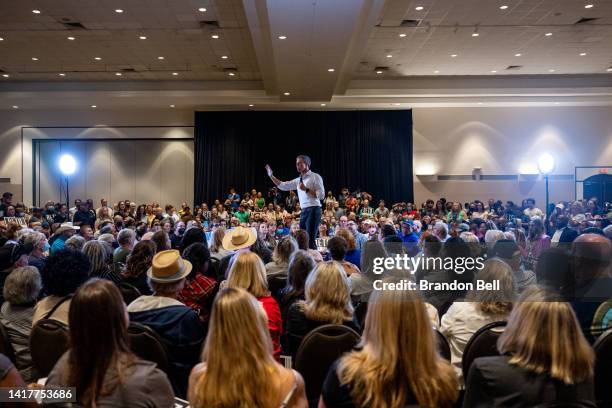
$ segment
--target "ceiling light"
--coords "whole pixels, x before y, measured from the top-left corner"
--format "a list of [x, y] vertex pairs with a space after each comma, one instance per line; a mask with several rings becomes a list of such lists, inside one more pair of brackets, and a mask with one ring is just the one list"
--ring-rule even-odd
[[252, 104], [247, 105], [250, 107], [254, 107], [254, 105]]
[[582, 56], [586, 56], [588, 54], [585, 52], [583, 52], [578, 55]]
[[399, 37], [403, 38], [407, 36], [405, 33], [401, 33], [400, 32]]
[[386, 58], [391, 58], [394, 56], [390, 54], [388, 54], [387, 53]]
[[556, 105], [557, 105], [561, 104], [558, 102], [553, 103]]
[[279, 38], [277, 39], [284, 40], [287, 38], [285, 35], [281, 35], [277, 37]]
[[3, 74], [1, 75], [5, 78], [7, 78], [11, 75], [7, 74]]
[[433, 71], [435, 74], [437, 74], [441, 71], [438, 70]]
[[327, 105], [325, 103], [321, 103], [320, 106], [324, 107]]
[[472, 32], [472, 37], [478, 37], [479, 35], [479, 33], [475, 32], [473, 34]]
[[381, 74], [384, 72], [381, 70], [377, 70], [376, 72], [375, 70], [376, 74]]
[[13, 109], [17, 109], [20, 107], [16, 105], [13, 105], [12, 107]]
[[166, 58], [162, 56], [158, 56], [157, 59], [159, 60], [163, 60]]
[[148, 39], [147, 38], [146, 36], [139, 36], [139, 39], [144, 40]]
[[171, 108], [175, 108], [175, 105], [174, 104], [170, 104], [169, 107]]
[[503, 5], [499, 7], [501, 10], [504, 10], [508, 8], [508, 6], [507, 5]]
[[59, 73], [58, 75], [62, 77], [65, 77], [67, 75], [64, 73]]
[[100, 57], [94, 57], [94, 60], [100, 61], [102, 58]]
[[584, 6], [585, 9], [589, 9], [594, 7], [593, 6], [592, 4], [588, 4]]
[[118, 72], [116, 72], [115, 75], [118, 76], [122, 76], [122, 73]]
[[210, 37], [213, 39], [219, 39], [219, 35], [214, 34]]
[[115, 12], [118, 13], [122, 13], [125, 11], [122, 9], [115, 9]]
[[207, 8], [202, 7], [198, 8], [198, 11], [201, 12], [205, 12], [208, 10], [206, 9]]
[[422, 6], [418, 6], [414, 8], [416, 9], [415, 10], [417, 11], [421, 11], [425, 8]]
[[395, 103], [392, 105], [396, 106], [400, 106], [400, 103]]
[[226, 55], [221, 56], [222, 59], [228, 59], [228, 56]]
[[4, 41], [4, 38], [0, 37], [0, 41]]
[[231, 76], [235, 76], [235, 73], [233, 72], [229, 72], [228, 75]]
[[288, 96], [290, 95], [290, 92], [284, 92], [283, 95]]
[[476, 104], [481, 105], [483, 104], [483, 102], [479, 102]]
[[39, 58], [35, 57], [30, 58], [34, 61], [38, 61], [38, 59]]
[[173, 72], [172, 75], [174, 76], [178, 76], [179, 75], [178, 72]]
[[72, 41], [75, 40], [75, 37], [70, 36], [68, 37], [67, 38], [67, 39]]
[[515, 57], [520, 57], [523, 55], [521, 53], [517, 53], [516, 52]]
[[97, 105], [91, 105], [91, 108], [97, 108]]
[[552, 72], [551, 73], [556, 71], [554, 70], [556, 69], [549, 69], [548, 72]]
[[549, 32], [545, 34], [545, 36], [549, 36], [548, 37], [553, 35], [553, 33], [551, 32]]
[[497, 73], [497, 71], [495, 70], [491, 70], [491, 73]]
[[36, 14], [40, 14], [42, 12], [39, 10], [35, 9], [31, 11], [33, 12], [32, 13]]
[[457, 54], [452, 54], [451, 57], [453, 58], [457, 57]]
[[608, 68], [605, 70], [608, 72], [612, 72], [612, 67]]
[[328, 72], [335, 72], [335, 69], [334, 68], [330, 68], [329, 67]]

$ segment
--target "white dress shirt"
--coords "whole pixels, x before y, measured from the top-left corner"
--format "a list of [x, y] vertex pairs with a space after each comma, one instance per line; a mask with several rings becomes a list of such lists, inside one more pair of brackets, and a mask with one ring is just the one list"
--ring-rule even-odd
[[321, 201], [325, 196], [323, 181], [320, 175], [309, 170], [306, 174], [301, 177], [302, 181], [308, 190], [312, 190], [310, 191], [316, 190], [317, 197], [315, 198], [308, 194], [303, 190], [299, 189], [300, 181], [300, 176], [290, 181], [282, 182], [277, 186], [280, 190], [284, 191], [297, 190], [297, 193], [301, 209], [316, 206], [321, 207]]

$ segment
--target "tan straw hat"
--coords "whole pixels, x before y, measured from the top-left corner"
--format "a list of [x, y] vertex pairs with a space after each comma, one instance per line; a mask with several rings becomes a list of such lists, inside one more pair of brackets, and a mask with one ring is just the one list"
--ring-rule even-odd
[[160, 283], [170, 283], [178, 281], [186, 277], [192, 271], [192, 264], [188, 261], [181, 258], [179, 251], [175, 250], [167, 250], [156, 253], [152, 261], [152, 266], [147, 270], [147, 275], [152, 281]]
[[223, 239], [222, 243], [224, 249], [229, 250], [236, 250], [250, 247], [254, 244], [257, 238], [255, 231], [251, 228], [247, 228], [240, 226], [227, 232]]
[[59, 228], [55, 231], [55, 234], [61, 234], [66, 231], [73, 230], [73, 231], [78, 230], [81, 228], [78, 226], [73, 225], [73, 223], [71, 222], [65, 222], [67, 223], [62, 223]]

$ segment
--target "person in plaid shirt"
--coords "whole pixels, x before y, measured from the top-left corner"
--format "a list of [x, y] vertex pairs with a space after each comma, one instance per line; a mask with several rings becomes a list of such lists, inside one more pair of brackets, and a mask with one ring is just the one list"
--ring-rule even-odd
[[183, 254], [183, 258], [191, 262], [193, 269], [186, 279], [185, 285], [179, 294], [178, 299], [197, 313], [200, 320], [203, 324], [208, 324], [213, 301], [218, 290], [218, 286], [214, 275], [214, 271], [210, 270], [211, 274], [209, 274], [210, 260], [210, 253], [208, 247], [202, 243], [194, 243], [187, 247]]

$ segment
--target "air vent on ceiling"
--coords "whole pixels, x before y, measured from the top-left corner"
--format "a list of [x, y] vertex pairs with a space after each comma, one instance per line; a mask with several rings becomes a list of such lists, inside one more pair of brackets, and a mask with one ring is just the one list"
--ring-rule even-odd
[[63, 20], [62, 25], [69, 30], [86, 30], [87, 28], [77, 21], [73, 21], [65, 22]]
[[422, 20], [418, 20], [410, 19], [408, 20], [402, 20], [402, 22], [400, 24], [401, 27], [418, 27]]
[[126, 67], [128, 68], [123, 67], [119, 69], [123, 72], [137, 72], [137, 70], [131, 67]]
[[205, 21], [200, 21], [199, 23], [202, 28], [220, 28], [219, 21], [213, 20], [207, 20]]
[[505, 68], [507, 70], [519, 70], [524, 66], [520, 65], [510, 65]]
[[587, 24], [597, 20], [599, 20], [599, 18], [580, 18], [579, 20], [574, 23], [574, 25]]

